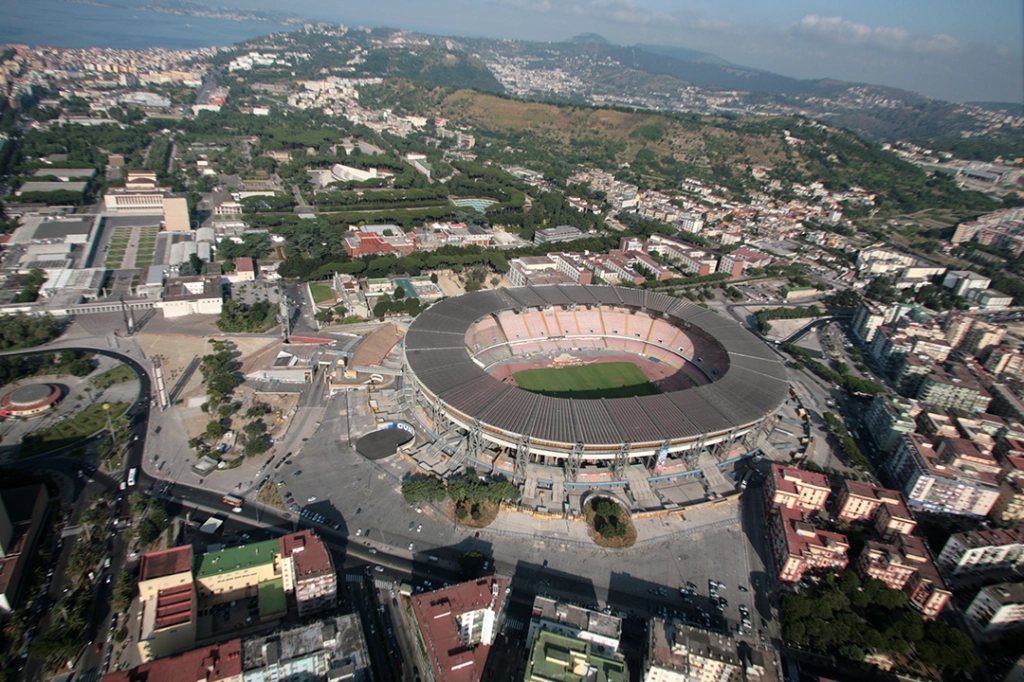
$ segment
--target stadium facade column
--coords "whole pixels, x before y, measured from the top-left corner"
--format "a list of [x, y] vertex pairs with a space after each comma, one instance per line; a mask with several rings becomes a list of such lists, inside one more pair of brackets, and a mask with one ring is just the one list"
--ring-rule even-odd
[[631, 442], [623, 442], [620, 445], [613, 464], [613, 476], [615, 480], [625, 480], [625, 475], [628, 464]]
[[584, 444], [581, 442], [576, 442], [569, 456], [565, 461], [565, 480], [569, 482], [574, 482], [578, 480], [579, 472], [584, 451]]
[[527, 464], [529, 460], [530, 452], [530, 437], [524, 433], [519, 435], [516, 451], [515, 460], [515, 474], [525, 477]]
[[485, 443], [482, 434], [482, 426], [479, 419], [474, 419], [470, 430], [466, 453], [468, 457], [476, 459], [485, 450]]

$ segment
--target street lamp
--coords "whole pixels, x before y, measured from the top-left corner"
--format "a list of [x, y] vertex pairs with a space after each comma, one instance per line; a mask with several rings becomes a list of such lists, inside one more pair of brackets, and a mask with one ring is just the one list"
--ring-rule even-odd
[[109, 403], [103, 403], [102, 408], [105, 412], [108, 424], [108, 429], [110, 432], [113, 440], [116, 446], [117, 444], [116, 434], [113, 428], [110, 413], [110, 407], [111, 407]]

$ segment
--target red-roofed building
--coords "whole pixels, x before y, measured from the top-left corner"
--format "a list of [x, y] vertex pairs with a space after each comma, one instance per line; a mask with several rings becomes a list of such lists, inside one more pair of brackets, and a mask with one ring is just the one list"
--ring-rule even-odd
[[140, 564], [139, 597], [142, 611], [138, 641], [139, 656], [142, 661], [150, 661], [189, 649], [195, 645], [196, 636], [197, 600], [192, 571], [193, 557], [191, 545], [144, 554]]
[[256, 274], [255, 263], [251, 257], [237, 257], [234, 261], [238, 281], [251, 281], [255, 280]]
[[140, 582], [152, 580], [192, 571], [193, 556], [191, 546], [182, 546], [145, 554], [141, 557], [140, 566]]
[[414, 242], [398, 229], [396, 235], [391, 235], [368, 232], [361, 232], [351, 231], [345, 234], [343, 241], [344, 246], [350, 257], [357, 258], [366, 255], [380, 254], [387, 255], [405, 256], [415, 251], [416, 247]]
[[284, 589], [286, 593], [294, 593], [298, 611], [300, 617], [323, 610], [334, 608], [337, 604], [337, 575], [330, 554], [322, 541], [311, 530], [306, 530], [280, 537], [281, 564]]
[[901, 492], [877, 487], [847, 479], [838, 494], [835, 505], [837, 518], [849, 521], [874, 521], [879, 534], [883, 536], [893, 533], [902, 534], [911, 534], [916, 526], [916, 521], [909, 511]]
[[777, 506], [808, 511], [824, 510], [826, 501], [830, 493], [830, 487], [827, 479], [824, 475], [772, 463], [772, 470], [765, 487], [765, 495], [768, 506]]
[[867, 542], [856, 563], [856, 570], [864, 578], [881, 580], [891, 588], [905, 591], [910, 599], [910, 605], [921, 613], [924, 618], [935, 619], [952, 596], [936, 567], [930, 553], [922, 540], [916, 536], [900, 535], [894, 536], [892, 544], [872, 541]]
[[434, 672], [435, 682], [475, 682], [482, 679], [488, 654], [500, 626], [508, 584], [508, 578], [492, 576], [413, 596], [411, 599], [418, 627]]
[[846, 537], [841, 534], [818, 530], [805, 520], [803, 511], [783, 506], [774, 508], [770, 513], [768, 525], [768, 534], [774, 560], [777, 579], [781, 582], [799, 582], [806, 571], [840, 572], [847, 566], [849, 545]]
[[144, 663], [132, 669], [114, 672], [103, 676], [102, 682], [241, 682], [243, 678], [242, 669], [241, 640], [235, 639], [226, 643], [189, 651], [179, 655], [162, 658]]

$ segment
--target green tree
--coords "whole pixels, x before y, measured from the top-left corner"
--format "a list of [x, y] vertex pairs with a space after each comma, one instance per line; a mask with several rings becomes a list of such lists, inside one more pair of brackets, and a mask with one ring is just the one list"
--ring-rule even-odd
[[213, 420], [208, 423], [204, 431], [204, 437], [212, 441], [220, 440], [224, 435], [225, 431], [223, 425], [218, 420]]
[[482, 553], [478, 550], [472, 550], [462, 555], [459, 559], [460, 568], [467, 579], [473, 579], [479, 577], [483, 570], [485, 559]]

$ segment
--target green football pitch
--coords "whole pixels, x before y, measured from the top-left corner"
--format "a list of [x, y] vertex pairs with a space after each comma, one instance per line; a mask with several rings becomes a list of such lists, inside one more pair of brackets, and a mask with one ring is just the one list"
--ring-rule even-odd
[[617, 398], [657, 394], [661, 392], [643, 373], [637, 366], [628, 362], [613, 362], [561, 368], [546, 368], [523, 370], [513, 374], [514, 381], [522, 389], [556, 398], [575, 398], [580, 399]]

